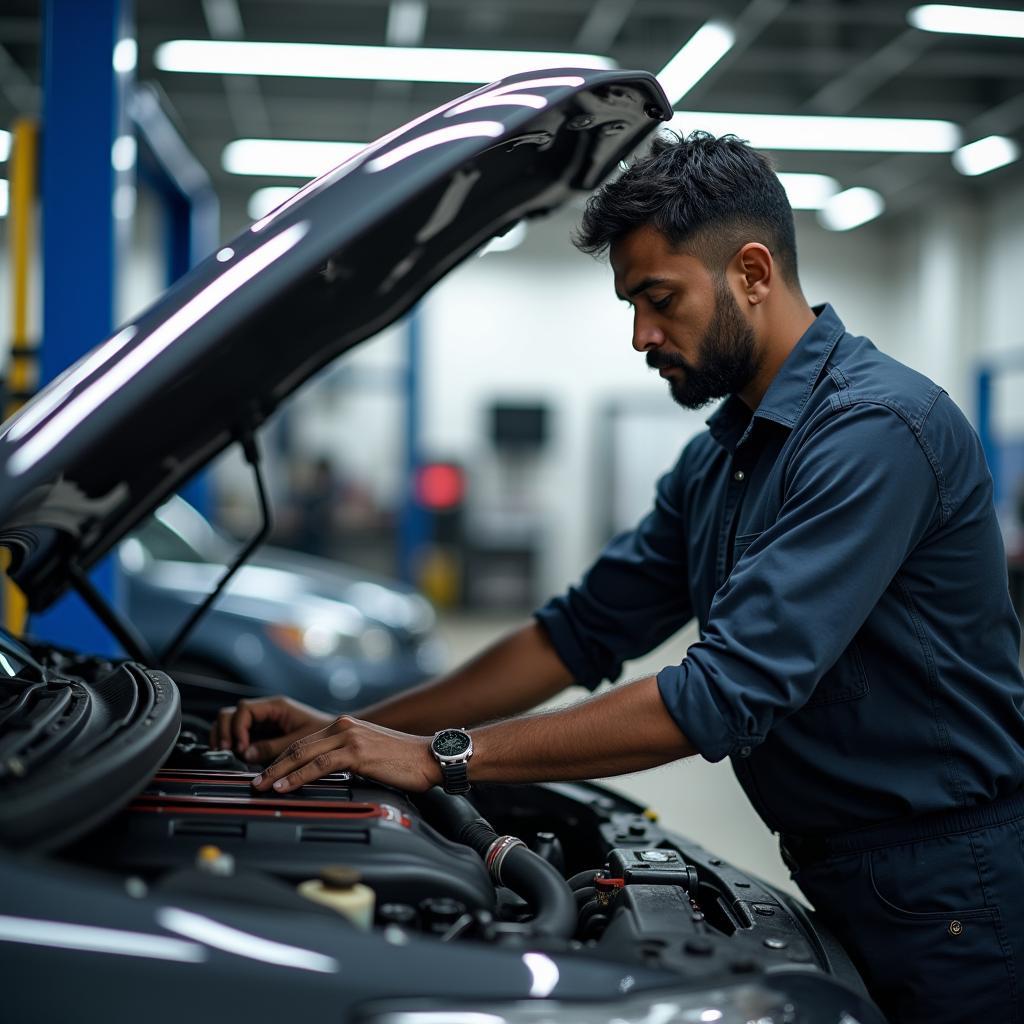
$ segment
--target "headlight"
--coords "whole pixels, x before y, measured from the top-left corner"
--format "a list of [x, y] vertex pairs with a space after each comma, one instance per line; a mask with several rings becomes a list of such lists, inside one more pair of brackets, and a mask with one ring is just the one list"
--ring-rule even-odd
[[360, 1020], [360, 1024], [791, 1024], [797, 1019], [795, 1008], [787, 998], [760, 985], [744, 985], [689, 993], [655, 993], [591, 1003], [561, 1002], [550, 999], [519, 1002], [515, 1004], [441, 1009], [435, 1008], [386, 1009]]
[[340, 630], [331, 624], [316, 622], [305, 626], [286, 624], [274, 624], [267, 627], [267, 632], [276, 644], [290, 653], [317, 660], [335, 657], [378, 663], [389, 659], [395, 654], [395, 645], [391, 634], [381, 627], [369, 626], [349, 632]]

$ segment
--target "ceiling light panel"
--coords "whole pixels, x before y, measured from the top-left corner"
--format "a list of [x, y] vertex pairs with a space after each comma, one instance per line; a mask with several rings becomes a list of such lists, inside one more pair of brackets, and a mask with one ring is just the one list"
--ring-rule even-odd
[[835, 195], [839, 192], [839, 184], [836, 179], [824, 174], [804, 173], [782, 173], [777, 174], [785, 190], [792, 209], [819, 210]]
[[289, 186], [270, 186], [255, 190], [250, 197], [247, 204], [248, 215], [253, 222], [266, 216], [280, 205], [289, 199], [296, 193], [297, 189]]
[[818, 213], [819, 222], [829, 230], [844, 231], [852, 229], [875, 219], [884, 212], [885, 206], [883, 197], [877, 192], [871, 189], [862, 187], [854, 187], [839, 193], [832, 197]]
[[1024, 38], [1024, 11], [955, 5], [929, 4], [912, 8], [907, 15], [907, 20], [913, 27], [929, 32], [1010, 38]]
[[952, 162], [958, 172], [967, 176], [975, 176], [987, 173], [1017, 160], [1020, 155], [1020, 147], [1014, 140], [1002, 136], [992, 135], [963, 146], [952, 155]]
[[673, 106], [677, 103], [734, 47], [735, 33], [726, 22], [710, 21], [701, 27], [656, 76]]
[[530, 51], [480, 50], [217, 40], [173, 40], [160, 45], [155, 52], [155, 64], [161, 71], [370, 80], [383, 80], [483, 84], [518, 73], [555, 67], [614, 68], [616, 63], [603, 55]]
[[4, 162], [9, 158], [11, 145], [11, 133], [4, 130], [0, 130], [0, 162]]
[[841, 117], [678, 111], [668, 126], [684, 134], [697, 130], [707, 131], [714, 135], [735, 134], [756, 148], [783, 150], [854, 152], [951, 152], [960, 145], [961, 131], [953, 122], [927, 119]]
[[222, 168], [232, 174], [308, 178], [317, 177], [349, 159], [366, 147], [364, 143], [265, 139], [240, 139], [227, 144], [222, 153]]

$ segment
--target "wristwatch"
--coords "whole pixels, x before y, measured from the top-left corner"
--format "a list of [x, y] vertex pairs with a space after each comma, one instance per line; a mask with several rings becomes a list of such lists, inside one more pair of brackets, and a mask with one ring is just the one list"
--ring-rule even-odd
[[468, 732], [460, 728], [450, 728], [437, 731], [430, 745], [431, 752], [440, 765], [442, 776], [442, 785], [445, 792], [451, 794], [461, 794], [467, 792], [470, 787], [468, 776], [468, 762], [473, 753], [472, 739]]

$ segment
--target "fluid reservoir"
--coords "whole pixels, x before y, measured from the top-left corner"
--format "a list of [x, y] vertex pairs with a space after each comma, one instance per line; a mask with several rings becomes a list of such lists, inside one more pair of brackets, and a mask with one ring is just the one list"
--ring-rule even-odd
[[298, 888], [299, 893], [310, 900], [327, 906], [344, 915], [356, 926], [367, 930], [371, 928], [374, 914], [375, 896], [374, 890], [360, 881], [361, 877], [358, 871], [350, 867], [335, 866], [322, 869], [320, 878], [303, 881]]

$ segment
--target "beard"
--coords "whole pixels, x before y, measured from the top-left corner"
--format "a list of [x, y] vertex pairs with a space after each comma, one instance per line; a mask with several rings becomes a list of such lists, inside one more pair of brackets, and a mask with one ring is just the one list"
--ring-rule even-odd
[[754, 332], [743, 316], [725, 280], [722, 276], [715, 283], [715, 310], [700, 343], [698, 365], [692, 365], [677, 354], [650, 350], [647, 355], [647, 365], [653, 369], [680, 368], [684, 374], [668, 378], [672, 399], [684, 408], [697, 410], [716, 400], [741, 390], [752, 380], [759, 368]]

